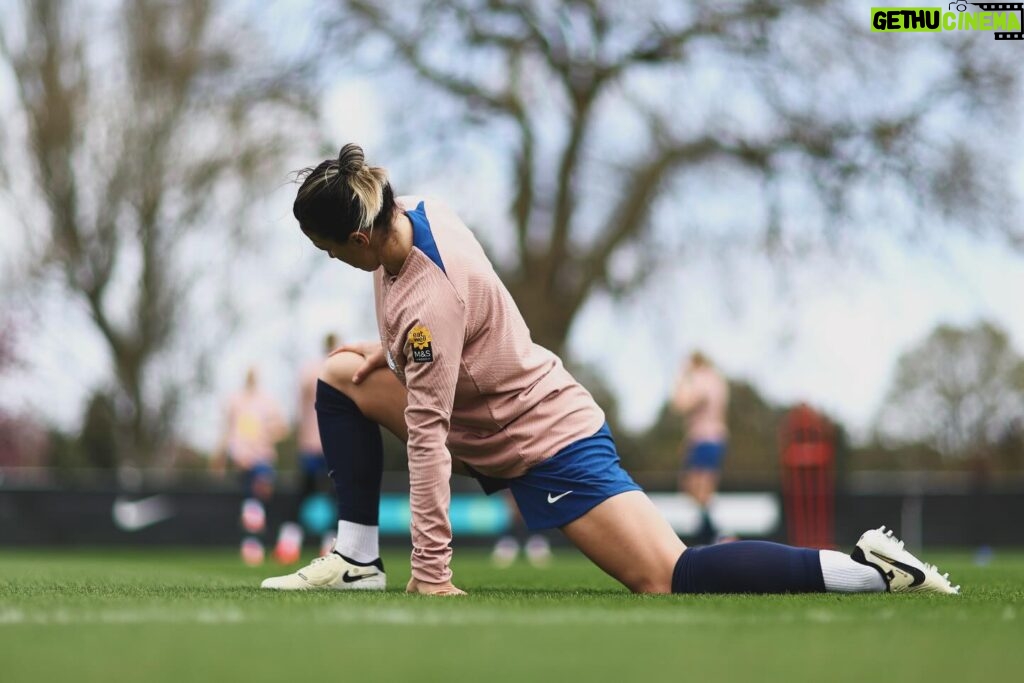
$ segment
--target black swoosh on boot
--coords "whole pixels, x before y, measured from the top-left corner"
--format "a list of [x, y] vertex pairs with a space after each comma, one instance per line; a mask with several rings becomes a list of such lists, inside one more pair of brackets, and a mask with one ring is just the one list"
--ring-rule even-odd
[[[378, 575], [377, 573], [361, 575], [357, 575], [353, 576], [346, 570], [342, 577], [343, 582], [347, 583], [351, 583], [355, 582]], [[923, 574], [922, 579], [923, 581]]]
[[873, 554], [880, 559], [907, 573], [913, 577], [913, 581], [910, 587], [914, 587], [922, 584], [925, 580], [925, 575], [920, 569], [872, 551]]

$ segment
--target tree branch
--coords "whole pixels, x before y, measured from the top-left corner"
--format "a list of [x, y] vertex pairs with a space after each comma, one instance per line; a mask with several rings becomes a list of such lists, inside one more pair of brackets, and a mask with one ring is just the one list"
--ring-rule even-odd
[[513, 107], [507, 92], [488, 93], [479, 85], [444, 72], [428, 64], [420, 55], [418, 49], [424, 39], [422, 35], [408, 35], [397, 30], [392, 22], [371, 2], [364, 0], [349, 0], [348, 5], [376, 31], [387, 38], [405, 59], [408, 64], [422, 77], [458, 97], [464, 98], [473, 104], [481, 105], [504, 114], [514, 114]]

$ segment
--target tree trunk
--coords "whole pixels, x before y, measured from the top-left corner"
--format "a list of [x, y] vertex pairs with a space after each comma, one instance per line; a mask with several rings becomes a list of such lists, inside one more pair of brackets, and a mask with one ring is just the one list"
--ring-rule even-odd
[[505, 281], [508, 288], [524, 317], [529, 328], [534, 342], [561, 356], [565, 354], [568, 335], [579, 307], [563, 293], [552, 290], [542, 278], [517, 277]]

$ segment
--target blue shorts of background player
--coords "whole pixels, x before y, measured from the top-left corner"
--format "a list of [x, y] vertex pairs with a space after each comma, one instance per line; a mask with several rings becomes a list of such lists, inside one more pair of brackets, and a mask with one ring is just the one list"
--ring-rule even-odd
[[532, 531], [562, 527], [581, 517], [597, 505], [614, 496], [629, 491], [642, 490], [622, 467], [609, 427], [606, 423], [596, 434], [574, 442], [551, 457], [529, 469], [524, 475], [510, 479], [501, 479], [482, 476], [476, 476], [487, 494], [506, 488], [510, 490], [528, 528]]
[[701, 441], [690, 444], [684, 467], [685, 469], [720, 470], [726, 453], [726, 443], [722, 441]]
[[322, 452], [312, 451], [300, 451], [299, 456], [299, 465], [301, 472], [305, 475], [315, 476], [327, 472], [327, 464]]
[[246, 498], [255, 498], [266, 501], [271, 495], [275, 478], [275, 471], [272, 465], [265, 463], [258, 463], [242, 472], [243, 484]]

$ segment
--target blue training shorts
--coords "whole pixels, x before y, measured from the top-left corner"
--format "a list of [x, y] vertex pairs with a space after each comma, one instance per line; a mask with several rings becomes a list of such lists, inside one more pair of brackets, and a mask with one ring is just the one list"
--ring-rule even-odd
[[605, 425], [592, 436], [581, 439], [562, 449], [552, 457], [536, 465], [519, 477], [505, 480], [478, 476], [485, 491], [489, 494], [501, 488], [509, 488], [529, 530], [539, 530], [561, 527], [577, 519], [599, 504], [611, 497], [627, 491], [642, 490], [622, 467], [609, 427]]
[[694, 469], [717, 470], [721, 469], [726, 449], [726, 442], [716, 441], [702, 441], [694, 443], [690, 446], [687, 459], [685, 465], [687, 469]]

